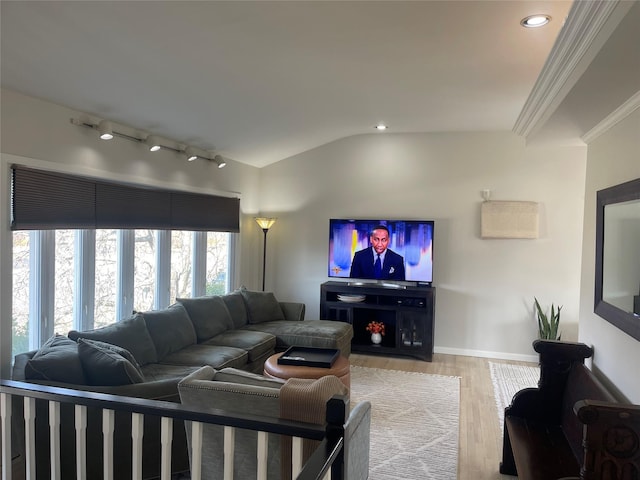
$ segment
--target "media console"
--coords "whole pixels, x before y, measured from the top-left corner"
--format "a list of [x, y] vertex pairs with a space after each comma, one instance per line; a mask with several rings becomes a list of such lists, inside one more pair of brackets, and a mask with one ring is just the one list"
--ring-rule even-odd
[[[385, 287], [378, 284], [353, 284], [345, 282], [326, 282], [321, 285], [320, 315], [322, 319], [347, 322], [353, 326], [354, 334], [352, 342], [352, 351], [365, 353], [407, 355], [427, 361], [433, 361], [435, 288], [423, 286], [404, 286], [400, 288]], [[371, 321], [383, 322], [385, 326], [385, 334], [382, 338], [382, 343], [378, 345], [372, 343], [370, 333], [365, 329]], [[337, 296], [350, 299], [354, 296], [364, 297], [362, 301], [342, 301]]]

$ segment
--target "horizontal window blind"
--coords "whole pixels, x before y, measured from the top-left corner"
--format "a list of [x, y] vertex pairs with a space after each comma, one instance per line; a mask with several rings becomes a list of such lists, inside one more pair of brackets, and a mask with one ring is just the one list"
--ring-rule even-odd
[[239, 198], [199, 194], [132, 185], [45, 171], [12, 164], [11, 230], [27, 230], [109, 228], [133, 229], [138, 228], [239, 232]]

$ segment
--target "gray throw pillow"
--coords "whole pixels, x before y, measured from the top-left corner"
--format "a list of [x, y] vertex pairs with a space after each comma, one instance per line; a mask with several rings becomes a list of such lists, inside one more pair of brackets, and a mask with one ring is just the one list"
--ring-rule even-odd
[[194, 326], [198, 341], [199, 342], [209, 339], [227, 330], [234, 328], [234, 324], [228, 309], [224, 302], [220, 296], [206, 296], [194, 298], [177, 298], [176, 301], [184, 306]]
[[141, 366], [151, 363], [156, 363], [158, 360], [154, 343], [147, 328], [144, 317], [140, 314], [135, 314], [131, 317], [101, 328], [82, 332], [73, 330], [69, 332], [69, 338], [76, 341], [81, 338], [96, 340], [119, 346], [129, 351], [134, 357], [139, 365]]
[[142, 313], [148, 329], [156, 349], [158, 361], [170, 354], [178, 351], [197, 342], [197, 338], [194, 326], [184, 306], [180, 304], [174, 304], [164, 310], [150, 311]]
[[81, 338], [78, 341], [78, 353], [87, 378], [90, 385], [112, 386], [142, 383], [144, 378], [132, 354], [123, 348], [105, 343]]
[[248, 321], [246, 306], [242, 295], [240, 291], [235, 291], [221, 297], [228, 309], [236, 329], [247, 325]]
[[250, 324], [255, 324], [269, 321], [286, 320], [283, 312], [278, 301], [272, 292], [257, 292], [246, 290], [240, 290], [243, 297], [247, 308], [248, 320]]
[[78, 345], [72, 340], [62, 335], [55, 335], [47, 340], [43, 345], [25, 365], [25, 379], [30, 380], [46, 380], [81, 385], [86, 384], [86, 380], [78, 352]]

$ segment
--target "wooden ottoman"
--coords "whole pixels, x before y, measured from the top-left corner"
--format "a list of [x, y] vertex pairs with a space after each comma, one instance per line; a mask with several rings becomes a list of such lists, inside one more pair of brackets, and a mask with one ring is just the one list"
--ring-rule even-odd
[[278, 359], [284, 352], [280, 352], [271, 356], [265, 361], [264, 368], [264, 376], [285, 380], [291, 378], [318, 379], [324, 376], [331, 375], [338, 377], [345, 386], [350, 389], [350, 364], [348, 359], [340, 354], [330, 368], [316, 367], [293, 365], [279, 364]]

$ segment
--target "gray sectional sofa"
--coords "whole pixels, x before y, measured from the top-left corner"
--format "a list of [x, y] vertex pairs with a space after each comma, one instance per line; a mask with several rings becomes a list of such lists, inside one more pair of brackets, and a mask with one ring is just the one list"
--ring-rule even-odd
[[[292, 302], [279, 302], [272, 293], [250, 291], [243, 288], [227, 295], [177, 299], [176, 303], [164, 310], [136, 313], [129, 318], [105, 327], [89, 331], [70, 331], [67, 336], [57, 335], [48, 340], [41, 349], [16, 355], [12, 379], [62, 387], [149, 399], [180, 402], [177, 385], [181, 379], [203, 366], [209, 366], [217, 370], [230, 367], [261, 374], [264, 362], [269, 356], [292, 345], [337, 348], [346, 356], [350, 355], [353, 332], [348, 323], [320, 320], [304, 320], [305, 304]], [[98, 412], [89, 412], [87, 452], [93, 457], [87, 460], [88, 478], [102, 478], [101, 420]], [[145, 422], [143, 478], [156, 478], [159, 474], [159, 423]], [[69, 452], [63, 452], [63, 475], [74, 472], [75, 456], [73, 449], [73, 408], [62, 408], [62, 447], [69, 445]], [[37, 469], [44, 472], [49, 470], [46, 404], [36, 406], [43, 411], [36, 422], [37, 454]], [[117, 463], [116, 478], [129, 478], [131, 438], [126, 428], [128, 419], [115, 419], [123, 425], [121, 433], [116, 429], [116, 448], [125, 451]], [[174, 427], [173, 472], [188, 471], [188, 458], [183, 424]]]

